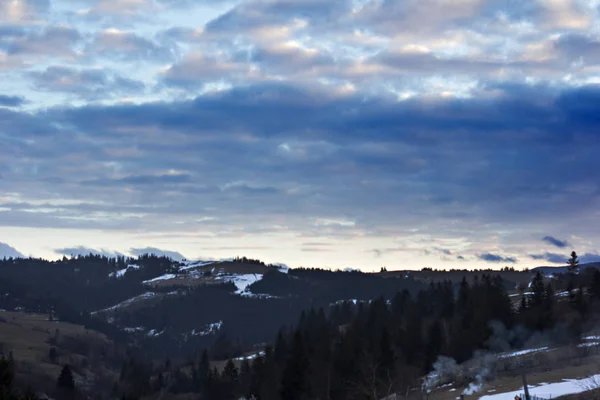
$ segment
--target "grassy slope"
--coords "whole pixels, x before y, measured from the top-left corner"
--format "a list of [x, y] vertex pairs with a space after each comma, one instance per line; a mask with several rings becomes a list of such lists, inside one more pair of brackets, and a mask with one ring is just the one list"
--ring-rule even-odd
[[[108, 377], [115, 373], [105, 368], [94, 355], [90, 347], [99, 348], [108, 348], [111, 344], [104, 335], [70, 323], [49, 320], [47, 315], [33, 314], [2, 311], [0, 315], [0, 347], [3, 353], [7, 356], [11, 351], [16, 362], [16, 381], [26, 383], [33, 382], [49, 389], [53, 387], [63, 365], [67, 364], [73, 367], [76, 379], [81, 380], [94, 374], [89, 369], [94, 368], [94, 373], [100, 371]], [[50, 362], [49, 355], [52, 346], [56, 349], [57, 357], [54, 362]]]

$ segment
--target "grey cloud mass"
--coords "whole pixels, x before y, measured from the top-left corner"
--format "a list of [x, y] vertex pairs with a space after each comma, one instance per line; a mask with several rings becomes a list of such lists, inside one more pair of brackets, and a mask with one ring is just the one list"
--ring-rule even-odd
[[20, 96], [16, 96], [0, 95], [0, 107], [18, 107], [25, 103], [25, 99], [24, 98]]
[[[135, 237], [136, 232], [157, 232], [172, 238], [213, 237], [215, 251], [229, 247], [252, 248], [259, 254], [285, 260], [283, 246], [243, 245], [247, 239], [265, 240], [284, 236], [304, 266], [319, 261], [333, 265], [346, 248], [365, 266], [375, 258], [405, 261], [413, 266], [450, 265], [476, 267], [478, 263], [563, 262], [572, 248], [590, 259], [597, 253], [600, 196], [598, 160], [600, 113], [599, 9], [585, 0], [524, 3], [489, 0], [442, 1], [254, 0], [196, 2], [187, 0], [85, 0], [80, 2], [28, 0], [0, 3], [0, 146], [0, 229], [61, 229], [73, 236], [58, 251], [85, 251], [75, 232], [109, 231], [113, 238]], [[143, 244], [114, 239], [118, 250], [168, 247], [178, 256], [196, 251], [191, 239]], [[565, 256], [549, 249], [565, 249]]]
[[556, 238], [552, 236], [546, 236], [542, 238], [543, 241], [553, 246], [560, 248], [564, 248], [568, 246], [570, 244], [565, 240], [561, 240]]
[[497, 254], [489, 253], [478, 254], [478, 258], [484, 261], [498, 263], [502, 262], [503, 263], [517, 263], [518, 261], [516, 258], [512, 257], [505, 256]]

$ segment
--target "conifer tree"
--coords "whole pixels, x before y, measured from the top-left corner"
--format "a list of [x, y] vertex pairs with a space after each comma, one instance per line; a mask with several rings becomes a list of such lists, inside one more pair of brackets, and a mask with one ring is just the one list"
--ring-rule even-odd
[[71, 390], [75, 388], [75, 384], [73, 375], [71, 369], [68, 365], [65, 365], [62, 370], [58, 378], [57, 382], [57, 386], [62, 389], [66, 389]]
[[579, 267], [579, 261], [577, 255], [575, 251], [572, 251], [570, 259], [568, 261], [568, 269], [569, 273], [573, 274], [576, 273]]
[[298, 329], [294, 334], [290, 357], [286, 363], [282, 375], [280, 395], [282, 399], [291, 400], [300, 400], [308, 390], [306, 377], [308, 369], [308, 360], [306, 356], [301, 332]]

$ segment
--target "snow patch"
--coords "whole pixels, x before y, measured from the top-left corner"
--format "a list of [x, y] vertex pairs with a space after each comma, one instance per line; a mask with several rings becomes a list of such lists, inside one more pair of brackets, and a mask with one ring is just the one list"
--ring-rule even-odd
[[126, 267], [126, 268], [109, 273], [108, 277], [115, 277], [118, 279], [123, 277], [128, 271], [132, 270], [136, 270], [140, 269], [140, 266], [136, 264], [131, 264]]
[[197, 331], [196, 329], [192, 330], [191, 334], [194, 336], [204, 336], [212, 334], [216, 334], [221, 328], [223, 322], [221, 319], [220, 321], [206, 325], [204, 329], [203, 330], [199, 330]]
[[210, 265], [217, 263], [217, 261], [196, 261], [198, 262], [193, 262], [186, 265], [180, 267], [179, 269], [180, 271], [184, 271], [192, 269]]
[[235, 293], [239, 295], [246, 296], [250, 296], [254, 295], [250, 292], [249, 287], [250, 285], [261, 280], [263, 276], [262, 274], [237, 274], [235, 275], [220, 275], [216, 277], [216, 281], [217, 280], [234, 283], [237, 289]]
[[143, 327], [126, 327], [122, 329], [126, 332], [131, 333], [143, 331], [146, 329]]
[[[556, 398], [567, 395], [576, 394], [592, 390], [594, 386], [593, 382], [600, 382], [600, 374], [581, 379], [565, 379], [561, 382], [549, 383], [545, 383], [535, 386], [529, 386], [529, 394], [537, 397], [546, 398]], [[483, 396], [478, 399], [482, 400], [513, 400], [516, 395], [521, 395], [523, 392], [523, 387], [519, 390], [515, 391]]]
[[143, 281], [144, 284], [151, 283], [163, 280], [166, 280], [173, 279], [177, 277], [177, 275], [173, 274], [166, 274], [149, 280]]
[[234, 358], [238, 361], [248, 360], [252, 360], [258, 357], [264, 356], [265, 354], [264, 350], [259, 352], [251, 355]]
[[[99, 312], [115, 310], [126, 306], [127, 306], [136, 302], [157, 296], [158, 294], [154, 292], [147, 292], [142, 294], [126, 300], [113, 306], [107, 308], [102, 310]], [[95, 314], [98, 312], [94, 312], [90, 314]]]
[[584, 347], [591, 347], [598, 346], [600, 343], [600, 342], [587, 342], [579, 344], [576, 346], [581, 348]]
[[543, 348], [527, 349], [510, 353], [502, 354], [498, 356], [499, 359], [503, 359], [521, 356], [527, 354], [539, 352], [544, 351], [546, 351], [550, 348], [546, 347], [541, 347]]
[[157, 337], [163, 334], [165, 330], [159, 331], [155, 329], [153, 329], [149, 331], [147, 335], [150, 337]]

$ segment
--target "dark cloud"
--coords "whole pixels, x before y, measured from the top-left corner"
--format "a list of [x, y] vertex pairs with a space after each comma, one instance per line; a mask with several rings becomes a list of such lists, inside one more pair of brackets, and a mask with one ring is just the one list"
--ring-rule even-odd
[[145, 248], [134, 248], [130, 249], [130, 253], [135, 256], [139, 256], [147, 254], [153, 254], [159, 256], [163, 256], [168, 257], [174, 260], [179, 261], [187, 258], [179, 252], [160, 249], [152, 247], [147, 247]]
[[2, 242], [0, 242], [0, 259], [7, 258], [24, 258], [25, 256], [14, 248], [7, 244]]
[[531, 258], [535, 260], [542, 260], [547, 261], [553, 263], [562, 264], [566, 264], [568, 258], [569, 257], [563, 254], [552, 253], [546, 252], [547, 253], [539, 254], [534, 254], [530, 255]]
[[596, 262], [600, 262], [600, 254], [596, 253], [586, 253], [578, 257], [580, 261], [580, 263], [587, 263]]
[[81, 255], [83, 256], [91, 254], [104, 256], [109, 257], [116, 257], [124, 255], [116, 251], [109, 250], [105, 249], [96, 249], [83, 246], [76, 246], [78, 247], [62, 248], [53, 250], [57, 254], [67, 256], [76, 256]]
[[100, 186], [131, 185], [175, 185], [188, 182], [190, 181], [191, 175], [183, 173], [178, 173], [176, 174], [141, 175], [133, 175], [121, 178], [92, 180], [83, 182], [83, 184], [89, 185]]
[[[546, 220], [591, 208], [599, 193], [586, 190], [574, 196], [571, 186], [590, 186], [600, 178], [594, 171], [598, 138], [591, 134], [600, 124], [589, 119], [595, 102], [587, 102], [598, 89], [594, 86], [560, 92], [540, 88], [537, 100], [530, 97], [531, 88], [516, 86], [503, 89], [503, 95], [484, 102], [476, 99], [410, 100], [399, 103], [385, 97], [335, 96], [318, 86], [299, 87], [274, 83], [248, 86], [206, 95], [187, 101], [53, 109], [32, 114], [0, 109], [0, 132], [9, 136], [9, 149], [35, 159], [43, 178], [62, 177], [63, 183], [52, 188], [71, 196], [82, 196], [78, 185], [87, 184], [85, 192], [111, 203], [132, 201], [119, 191], [124, 185], [135, 188], [135, 197], [143, 206], [154, 202], [161, 210], [173, 202], [170, 196], [177, 195], [180, 205], [194, 213], [200, 202], [207, 207], [218, 207], [226, 217], [256, 212], [266, 216], [279, 214], [300, 217], [330, 215], [337, 210], [376, 227], [394, 219], [408, 221], [420, 218], [501, 221], [519, 219], [523, 221]], [[399, 204], [412, 205], [414, 213], [410, 215], [398, 212]], [[22, 136], [12, 134], [14, 125], [22, 127]], [[586, 125], [587, 129], [573, 133], [573, 126]], [[562, 106], [563, 99], [571, 96], [571, 104]], [[25, 143], [25, 138], [36, 138], [35, 142]], [[193, 172], [166, 173], [170, 170]], [[121, 168], [116, 174], [111, 165]]]
[[543, 241], [553, 246], [560, 248], [564, 248], [570, 245], [569, 244], [566, 240], [561, 240], [556, 238], [552, 236], [546, 236], [542, 238], [542, 242]]
[[518, 261], [516, 258], [512, 257], [504, 256], [496, 254], [490, 253], [482, 253], [484, 254], [479, 254], [477, 257], [481, 260], [489, 262], [500, 263], [500, 262], [505, 263], [517, 263]]
[[22, 105], [26, 102], [25, 98], [24, 98], [20, 96], [14, 96], [0, 95], [0, 107], [18, 107]]

